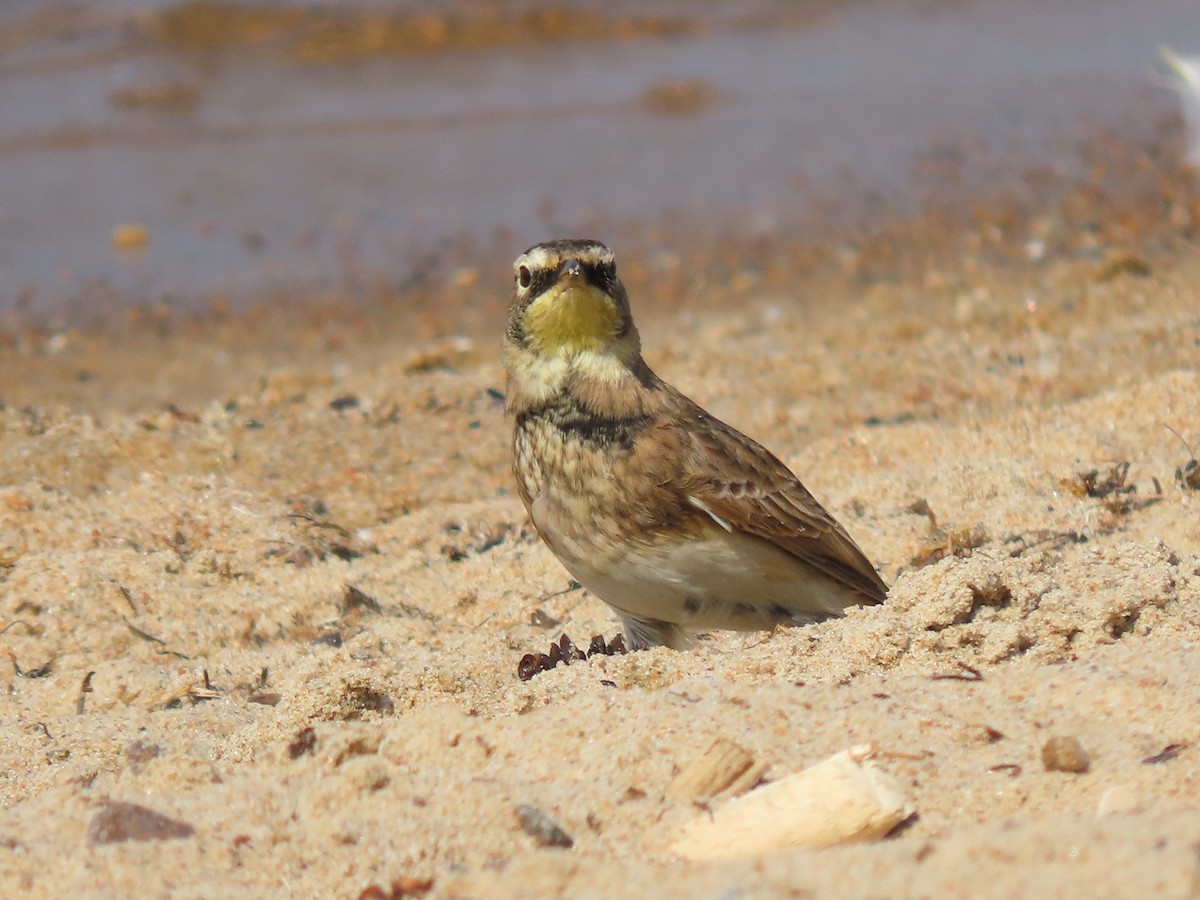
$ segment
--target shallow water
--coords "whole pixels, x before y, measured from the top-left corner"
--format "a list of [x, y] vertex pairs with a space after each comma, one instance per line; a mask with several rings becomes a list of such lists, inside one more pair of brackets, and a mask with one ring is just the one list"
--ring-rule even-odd
[[[937, 187], [939, 168], [922, 168], [922, 160], [952, 158], [955, 172], [979, 179], [1002, 177], [1008, 159], [1075, 166], [1061, 139], [1082, 129], [1119, 127], [1135, 142], [1174, 101], [1156, 80], [1156, 44], [1200, 51], [1200, 8], [1194, 0], [1089, 0], [915, 3], [901, 0], [798, 6], [778, 0], [739, 18], [723, 7], [667, 6], [663, 15], [690, 14], [682, 33], [664, 37], [542, 41], [315, 62], [249, 45], [203, 53], [156, 38], [143, 24], [166, 3], [130, 3], [68, 18], [56, 4], [27, 2], [8, 6], [0, 56], [0, 316], [19, 310], [79, 317], [100, 284], [109, 304], [130, 305], [164, 300], [182, 306], [224, 293], [235, 305], [285, 286], [302, 293], [354, 283], [404, 281], [422, 254], [454, 237], [509, 255], [536, 240], [590, 226], [619, 244], [618, 224], [684, 218], [716, 228], [814, 227], [831, 209], [849, 219], [869, 208], [901, 212]], [[118, 252], [111, 232], [121, 223], [145, 226], [146, 240]]]

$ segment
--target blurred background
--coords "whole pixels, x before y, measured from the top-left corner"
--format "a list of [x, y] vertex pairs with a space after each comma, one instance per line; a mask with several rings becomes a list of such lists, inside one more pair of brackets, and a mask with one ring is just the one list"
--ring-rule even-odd
[[[696, 273], [699, 261], [764, 266], [786, 246], [790, 273], [806, 258], [797, 248], [827, 248], [827, 259], [844, 260], [872, 232], [923, 214], [974, 217], [1004, 206], [1003, 226], [1024, 229], [1005, 251], [1045, 254], [1056, 238], [1051, 201], [1088, 181], [1094, 190], [1121, 192], [1139, 177], [1176, 177], [1168, 162], [1182, 154], [1178, 104], [1157, 61], [1159, 44], [1200, 50], [1200, 4], [1192, 0], [754, 0], [523, 2], [468, 0], [440, 3], [117, 0], [101, 3], [7, 0], [0, 6], [0, 329], [82, 327], [149, 310], [155, 315], [224, 315], [277, 304], [431, 304], [436, 313], [446, 285], [463, 295], [506, 295], [508, 262], [533, 241], [587, 232], [648, 271]], [[455, 315], [496, 317], [481, 301], [462, 301]]]

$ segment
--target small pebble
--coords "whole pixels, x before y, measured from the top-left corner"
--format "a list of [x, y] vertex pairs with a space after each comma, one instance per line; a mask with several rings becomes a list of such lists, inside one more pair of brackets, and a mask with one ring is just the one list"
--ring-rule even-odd
[[1133, 788], [1125, 785], [1119, 785], [1110, 788], [1104, 792], [1099, 801], [1096, 814], [1099, 817], [1131, 812], [1137, 810], [1139, 803], [1139, 799]]
[[1047, 771], [1059, 771], [1075, 773], [1083, 773], [1089, 770], [1090, 764], [1090, 757], [1079, 740], [1072, 736], [1055, 736], [1047, 740], [1042, 749], [1041, 753], [1043, 763]]

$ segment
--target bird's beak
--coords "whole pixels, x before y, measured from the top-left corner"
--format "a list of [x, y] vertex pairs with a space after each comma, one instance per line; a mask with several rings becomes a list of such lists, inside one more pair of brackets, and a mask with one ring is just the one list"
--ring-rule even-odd
[[577, 280], [583, 278], [583, 265], [576, 259], [569, 259], [560, 266], [559, 278], [568, 278], [572, 280]]

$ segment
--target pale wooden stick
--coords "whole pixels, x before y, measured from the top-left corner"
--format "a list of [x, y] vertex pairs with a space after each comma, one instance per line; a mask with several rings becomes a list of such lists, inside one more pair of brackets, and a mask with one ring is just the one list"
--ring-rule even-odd
[[875, 750], [869, 745], [860, 745], [837, 754], [809, 768], [770, 783], [693, 820], [670, 850], [689, 860], [719, 860], [756, 855], [785, 848], [817, 849], [843, 843], [870, 841], [882, 837], [912, 813], [912, 808], [893, 781], [870, 762]]

